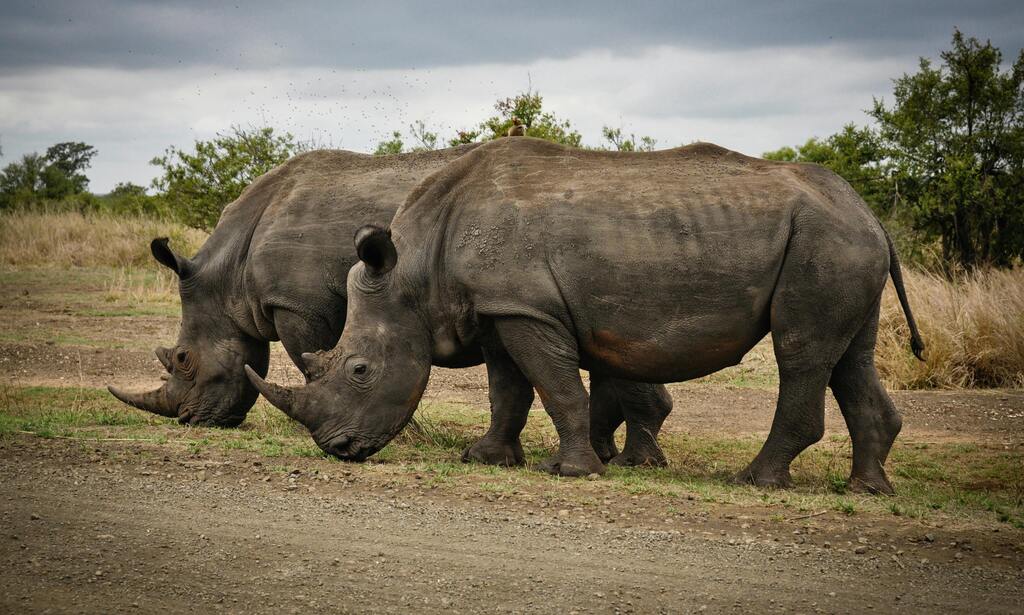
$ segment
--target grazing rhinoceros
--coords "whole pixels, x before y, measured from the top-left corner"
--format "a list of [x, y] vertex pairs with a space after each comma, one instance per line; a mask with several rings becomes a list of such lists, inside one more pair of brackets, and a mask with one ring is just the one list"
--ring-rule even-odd
[[[605, 469], [588, 436], [587, 396], [578, 369], [588, 369], [595, 379], [611, 377], [661, 383], [692, 379], [738, 363], [747, 351], [771, 331], [780, 374], [779, 400], [771, 432], [760, 454], [736, 478], [765, 487], [790, 485], [789, 464], [799, 452], [823, 436], [825, 387], [831, 385], [852, 434], [853, 457], [851, 488], [891, 493], [883, 465], [902, 420], [878, 379], [873, 358], [881, 293], [891, 274], [910, 326], [913, 350], [920, 356], [923, 347], [906, 300], [896, 255], [882, 226], [846, 182], [821, 166], [767, 162], [704, 143], [655, 153], [611, 153], [571, 149], [534, 139], [507, 139], [482, 146], [426, 179], [411, 194], [387, 230], [367, 225], [354, 235], [360, 262], [348, 273], [348, 323], [337, 347], [320, 358], [316, 379], [297, 389], [272, 385], [248, 368], [249, 378], [272, 403], [307, 426], [321, 449], [343, 458], [362, 459], [383, 447], [409, 420], [427, 384], [431, 367], [480, 344], [489, 372], [507, 384], [508, 396], [537, 390], [558, 432], [561, 446], [545, 467], [562, 475], [585, 475]], [[524, 416], [502, 417], [494, 410], [494, 420], [522, 426]], [[507, 404], [501, 410], [525, 411], [526, 405]]]
[[[242, 422], [258, 395], [244, 374], [243, 365], [248, 364], [264, 375], [268, 367], [269, 341], [280, 340], [294, 363], [309, 377], [302, 355], [334, 346], [344, 326], [346, 307], [345, 274], [358, 258], [349, 240], [360, 223], [389, 220], [413, 187], [424, 177], [477, 146], [469, 145], [440, 151], [379, 157], [343, 151], [317, 151], [298, 155], [257, 180], [226, 208], [214, 232], [192, 260], [172, 252], [165, 239], [155, 239], [150, 246], [156, 259], [179, 274], [183, 322], [175, 348], [157, 348], [155, 353], [168, 372], [164, 385], [147, 393], [127, 393], [111, 387], [109, 392], [132, 406], [191, 424], [233, 426]], [[623, 419], [622, 406], [643, 408], [645, 419], [627, 430], [627, 445], [618, 461], [627, 464], [664, 462], [654, 438], [672, 403], [663, 387], [600, 379], [594, 383], [595, 441], [606, 460], [617, 454], [612, 435]], [[496, 420], [497, 433], [466, 453], [466, 457], [496, 463], [522, 460], [518, 439], [500, 438], [501, 419]], [[482, 360], [480, 349], [465, 347], [459, 356], [450, 355], [442, 366], [476, 365]], [[503, 399], [499, 388], [491, 397], [494, 405], [522, 403], [525, 398]]]

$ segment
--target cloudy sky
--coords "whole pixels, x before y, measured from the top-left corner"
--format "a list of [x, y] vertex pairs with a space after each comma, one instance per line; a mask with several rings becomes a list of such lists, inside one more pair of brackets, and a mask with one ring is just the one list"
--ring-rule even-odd
[[100, 150], [89, 173], [92, 191], [105, 192], [122, 180], [146, 185], [155, 174], [148, 161], [170, 145], [187, 147], [233, 125], [265, 125], [334, 147], [369, 152], [392, 132], [420, 119], [445, 138], [492, 114], [494, 101], [532, 87], [543, 95], [546, 107], [573, 122], [588, 144], [599, 144], [602, 124], [657, 138], [661, 148], [704, 139], [751, 155], [833, 132], [849, 121], [864, 123], [873, 96], [889, 97], [892, 78], [915, 70], [919, 56], [933, 57], [948, 45], [954, 27], [997, 45], [1011, 61], [1024, 43], [1024, 2], [864, 1], [652, 2], [389, 2], [123, 2], [104, 0], [57, 2], [0, 2], [0, 142], [6, 163], [60, 141], [85, 141]]

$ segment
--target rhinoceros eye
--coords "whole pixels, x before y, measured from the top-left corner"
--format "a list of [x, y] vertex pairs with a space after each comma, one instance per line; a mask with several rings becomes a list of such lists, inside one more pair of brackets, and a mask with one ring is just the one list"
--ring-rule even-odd
[[186, 349], [179, 349], [174, 356], [174, 366], [180, 376], [186, 379], [194, 379], [196, 366], [191, 353]]
[[357, 375], [364, 375], [367, 371], [367, 365], [362, 363], [358, 363], [353, 368], [353, 373]]

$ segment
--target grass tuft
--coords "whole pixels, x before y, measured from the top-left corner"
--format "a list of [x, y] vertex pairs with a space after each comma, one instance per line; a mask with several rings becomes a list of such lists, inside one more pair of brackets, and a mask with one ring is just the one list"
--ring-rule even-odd
[[188, 255], [194, 254], [206, 239], [206, 233], [172, 222], [152, 218], [101, 214], [85, 214], [74, 212], [45, 212], [13, 211], [0, 214], [0, 265], [23, 267], [93, 267], [97, 266], [134, 267], [154, 262], [148, 246], [152, 238], [168, 236], [177, 252]]

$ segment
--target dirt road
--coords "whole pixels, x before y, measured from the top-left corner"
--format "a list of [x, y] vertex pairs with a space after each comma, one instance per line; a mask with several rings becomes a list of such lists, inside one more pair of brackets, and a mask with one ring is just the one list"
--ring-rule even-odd
[[[944, 544], [948, 534], [902, 537], [864, 527], [866, 537], [842, 540], [848, 530], [828, 516], [777, 524], [708, 521], [696, 503], [667, 519], [627, 513], [643, 501], [626, 499], [607, 504], [621, 510], [624, 523], [609, 523], [573, 509], [541, 506], [527, 494], [496, 501], [437, 491], [413, 477], [404, 482], [375, 476], [372, 467], [321, 462], [287, 473], [268, 470], [259, 458], [242, 455], [213, 459], [134, 444], [73, 442], [25, 437], [6, 441], [0, 451], [0, 519], [3, 524], [0, 603], [6, 612], [189, 612], [211, 610], [234, 612], [684, 612], [706, 610], [713, 612], [1011, 612], [1024, 600], [1024, 559], [1010, 544], [994, 557], [998, 540], [984, 546], [984, 555], [962, 537], [960, 549]], [[338, 474], [325, 481], [325, 466]]]
[[[1007, 507], [1007, 490], [1024, 486], [1024, 468], [1013, 467], [1024, 444], [1024, 391], [895, 392], [906, 422], [900, 441], [913, 451], [938, 449], [991, 463], [975, 483], [956, 483], [928, 459], [905, 458], [902, 468], [925, 474], [904, 476], [902, 485], [943, 485], [942, 515], [911, 518], [897, 504], [933, 502], [923, 493], [887, 505], [813, 491], [767, 494], [729, 491], [713, 469], [699, 471], [694, 486], [672, 474], [662, 484], [641, 470], [595, 481], [550, 479], [535, 473], [456, 465], [457, 452], [443, 452], [443, 462], [340, 463], [321, 458], [229, 448], [261, 434], [250, 423], [232, 432], [186, 430], [171, 424], [131, 427], [82, 426], [84, 436], [49, 439], [9, 430], [0, 440], [0, 607], [2, 612], [518, 612], [963, 612], [978, 613], [1019, 612], [1024, 600], [1024, 534], [977, 498], [994, 478]], [[32, 387], [156, 386], [161, 369], [149, 348], [176, 338], [176, 316], [135, 312], [104, 302], [102, 289], [69, 290], [28, 277], [1, 298], [5, 327], [0, 333], [0, 383], [10, 394]], [[775, 398], [770, 348], [763, 346], [717, 381], [671, 385], [675, 408], [662, 438], [708, 447], [677, 463], [702, 463], [720, 446], [753, 446], [770, 428]], [[487, 402], [485, 371], [435, 369], [425, 401], [460, 404], [478, 422], [485, 421]], [[277, 347], [272, 360], [272, 380], [298, 382], [298, 373]], [[829, 395], [827, 433], [846, 436], [842, 418]], [[733, 470], [753, 453], [744, 449], [729, 460]], [[191, 446], [208, 438], [221, 440], [221, 446]], [[849, 463], [841, 450], [836, 463]]]

